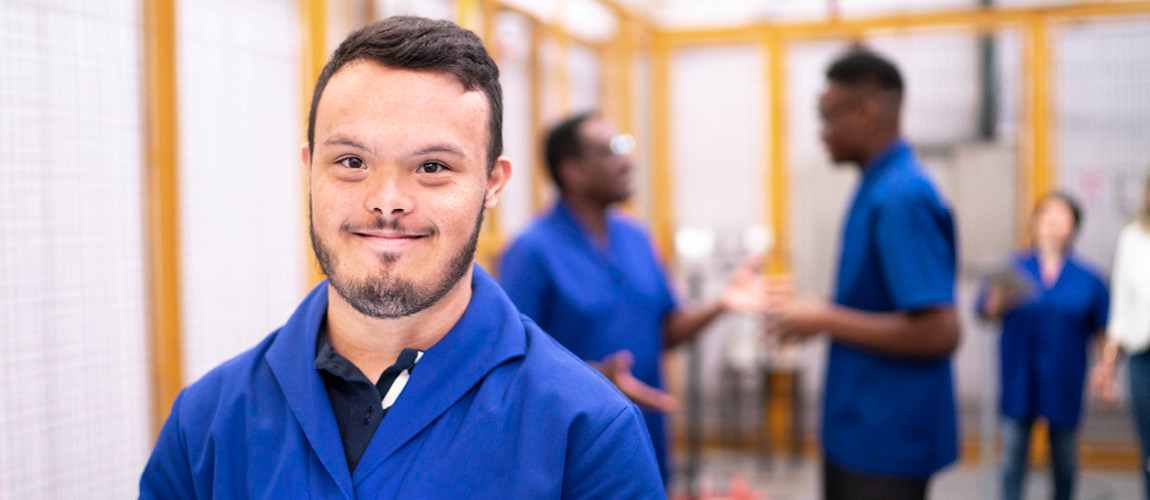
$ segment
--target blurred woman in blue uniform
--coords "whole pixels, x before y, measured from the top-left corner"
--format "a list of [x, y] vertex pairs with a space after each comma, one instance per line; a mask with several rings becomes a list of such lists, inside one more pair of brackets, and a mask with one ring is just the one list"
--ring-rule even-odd
[[1002, 474], [1004, 499], [1012, 500], [1022, 499], [1032, 424], [1041, 417], [1048, 424], [1055, 499], [1070, 499], [1073, 494], [1077, 465], [1076, 430], [1080, 419], [1089, 345], [1092, 339], [1101, 342], [1107, 319], [1109, 295], [1099, 272], [1072, 252], [1072, 246], [1081, 224], [1081, 212], [1076, 202], [1066, 194], [1052, 193], [1040, 200], [1033, 217], [1031, 250], [1013, 256], [1009, 270], [991, 279], [980, 295], [978, 311], [984, 318], [1002, 318], [1001, 353], [1002, 386], [1000, 404], [1004, 417]]

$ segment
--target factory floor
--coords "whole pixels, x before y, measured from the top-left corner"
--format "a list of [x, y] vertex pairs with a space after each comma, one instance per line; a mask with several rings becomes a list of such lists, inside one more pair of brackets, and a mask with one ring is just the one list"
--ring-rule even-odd
[[[711, 448], [704, 450], [699, 482], [700, 500], [816, 500], [820, 498], [820, 466], [815, 457], [809, 455], [797, 462], [782, 458], [767, 462], [754, 453]], [[996, 463], [981, 464], [976, 461], [967, 461], [947, 468], [936, 476], [931, 485], [929, 499], [934, 500], [992, 500], [1000, 498]], [[1081, 500], [1138, 500], [1143, 498], [1141, 479], [1136, 470], [1122, 469], [1084, 468], [1079, 473], [1076, 499]], [[1026, 499], [1049, 499], [1051, 486], [1048, 467], [1031, 468], [1026, 489]], [[687, 481], [681, 467], [671, 488], [671, 499], [687, 499]], [[681, 466], [684, 458], [678, 457]]]

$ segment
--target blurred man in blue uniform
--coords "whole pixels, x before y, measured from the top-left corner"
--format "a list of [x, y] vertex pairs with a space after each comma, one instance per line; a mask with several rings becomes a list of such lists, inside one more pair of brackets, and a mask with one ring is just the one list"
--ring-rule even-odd
[[314, 289], [284, 326], [251, 350], [218, 367], [179, 394], [141, 479], [141, 498], [556, 498], [664, 498], [652, 447], [638, 409], [603, 378], [522, 317], [494, 280], [473, 263], [483, 210], [495, 205], [512, 169], [501, 153], [502, 104], [497, 69], [477, 36], [448, 22], [402, 17], [388, 19], [351, 34], [338, 48], [317, 82], [302, 159], [310, 179], [311, 241], [327, 279]]
[[571, 117], [552, 128], [545, 142], [546, 163], [561, 195], [553, 208], [521, 235], [503, 254], [499, 269], [500, 281], [517, 307], [568, 349], [603, 372], [622, 392], [646, 410], [645, 418], [665, 480], [670, 477], [667, 459], [667, 432], [664, 412], [673, 405], [673, 399], [662, 390], [661, 356], [664, 351], [692, 339], [724, 311], [760, 312], [765, 305], [765, 285], [756, 274], [757, 259], [752, 258], [736, 272], [720, 301], [688, 310], [679, 307], [646, 231], [612, 207], [630, 197], [633, 184], [630, 154], [634, 141], [592, 112]]
[[959, 329], [954, 307], [956, 261], [954, 225], [948, 208], [925, 175], [908, 144], [901, 139], [900, 122], [903, 82], [895, 65], [872, 53], [856, 50], [835, 61], [827, 71], [828, 85], [819, 102], [823, 141], [834, 162], [855, 164], [863, 176], [846, 217], [834, 303], [811, 299], [795, 299], [786, 281], [773, 284], [772, 299], [776, 331], [782, 338], [804, 338], [824, 331], [831, 339], [825, 385], [821, 435], [824, 452], [824, 499], [925, 499], [930, 475], [957, 459], [957, 431], [950, 357], [959, 343]]

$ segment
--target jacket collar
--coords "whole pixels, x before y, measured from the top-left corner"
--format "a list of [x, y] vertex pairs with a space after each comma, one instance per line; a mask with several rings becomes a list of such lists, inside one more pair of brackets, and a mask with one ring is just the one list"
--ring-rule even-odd
[[864, 167], [863, 172], [863, 182], [869, 184], [879, 177], [892, 166], [901, 163], [899, 160], [911, 153], [911, 147], [905, 140], [899, 139], [887, 146], [883, 151]]
[[[490, 371], [507, 361], [524, 355], [526, 351], [525, 331], [518, 312], [496, 282], [479, 265], [473, 265], [472, 297], [462, 317], [442, 339], [426, 351], [401, 394], [378, 429], [355, 472], [355, 483], [371, 474], [386, 459], [439, 417], [477, 385]], [[348, 498], [353, 497], [353, 478], [349, 475], [338, 429], [321, 377], [314, 367], [317, 332], [327, 310], [328, 288], [326, 279], [312, 291], [281, 331], [269, 349], [268, 360], [292, 411], [320, 460]]]

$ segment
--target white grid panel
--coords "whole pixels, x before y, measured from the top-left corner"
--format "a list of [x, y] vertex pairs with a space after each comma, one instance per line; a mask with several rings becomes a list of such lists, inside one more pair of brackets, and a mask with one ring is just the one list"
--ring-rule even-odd
[[1065, 26], [1055, 31], [1054, 52], [1058, 57], [1054, 64], [1053, 84], [1056, 109], [1054, 151], [1062, 187], [1075, 195], [1082, 205], [1084, 213], [1083, 225], [1077, 246], [1079, 252], [1106, 270], [1110, 268], [1119, 228], [1132, 217], [1141, 189], [1150, 170], [1150, 73], [1150, 16], [1121, 20], [1108, 20]]
[[572, 44], [569, 49], [570, 79], [571, 92], [570, 97], [571, 109], [573, 113], [578, 113], [593, 110], [597, 110], [600, 103], [600, 63], [598, 55], [595, 51], [579, 44]]
[[144, 245], [142, 222], [140, 7], [134, 0], [107, 0], [96, 2], [0, 2], [0, 498], [13, 499], [129, 498], [133, 496], [150, 444], [145, 336]]
[[266, 0], [227, 1], [179, 1], [178, 6], [178, 39], [181, 248], [183, 371], [186, 383], [191, 383], [219, 363], [252, 346], [286, 320], [305, 291], [305, 231], [303, 177], [299, 149], [303, 136], [297, 7], [294, 2]]
[[503, 135], [504, 153], [512, 162], [512, 175], [500, 198], [498, 215], [502, 230], [507, 237], [517, 236], [533, 219], [532, 195], [533, 181], [541, 168], [534, 153], [542, 140], [533, 132], [529, 94], [532, 78], [530, 72], [530, 53], [531, 27], [527, 19], [518, 13], [502, 12], [496, 17], [497, 63], [500, 69], [500, 79], [504, 96]]

